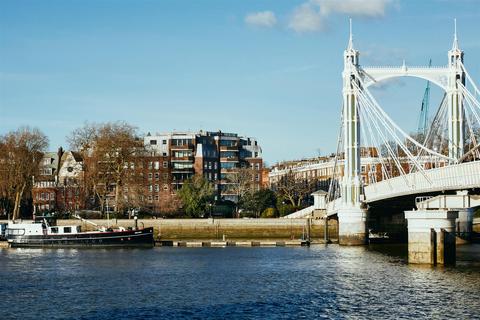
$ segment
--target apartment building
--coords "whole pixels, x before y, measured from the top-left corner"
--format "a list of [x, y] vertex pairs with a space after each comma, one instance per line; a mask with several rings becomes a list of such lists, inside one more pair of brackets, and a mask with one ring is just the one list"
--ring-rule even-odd
[[[297, 178], [307, 181], [315, 181], [317, 189], [328, 191], [331, 180], [335, 171], [335, 176], [339, 177], [343, 176], [344, 168], [344, 160], [341, 154], [336, 161], [334, 155], [331, 156], [289, 161], [278, 163], [273, 166], [269, 173], [269, 179], [270, 187], [274, 189], [276, 184], [288, 173], [294, 173]], [[388, 158], [380, 158], [377, 149], [372, 147], [368, 148], [362, 147], [360, 153], [361, 157], [360, 178], [363, 184], [366, 185], [380, 181], [390, 177], [398, 176], [400, 171], [394, 161]], [[439, 161], [433, 162], [430, 157], [423, 156], [418, 158], [417, 162], [425, 169], [440, 167], [445, 165], [445, 161]], [[408, 158], [399, 158], [401, 167], [404, 172], [409, 172], [414, 165], [409, 162]]]
[[233, 133], [226, 133], [221, 131], [211, 132], [200, 131], [198, 132], [177, 132], [154, 135], [147, 135], [144, 139], [146, 150], [152, 155], [156, 154], [164, 156], [163, 165], [168, 182], [169, 191], [173, 194], [182, 187], [185, 181], [196, 175], [201, 175], [213, 183], [217, 192], [217, 199], [237, 201], [238, 197], [231, 186], [235, 183], [233, 177], [240, 168], [249, 168], [254, 172], [252, 176], [252, 183], [255, 189], [260, 189], [262, 185], [262, 172], [263, 168], [262, 151], [256, 140], [250, 137], [243, 137]]

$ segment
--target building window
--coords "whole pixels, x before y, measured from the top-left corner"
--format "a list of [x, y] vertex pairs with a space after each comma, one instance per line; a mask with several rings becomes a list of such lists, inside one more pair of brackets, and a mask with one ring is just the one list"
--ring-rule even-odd
[[159, 186], [157, 183], [155, 186], [155, 192], [159, 192]]
[[155, 180], [159, 180], [159, 173], [155, 173]]
[[50, 193], [50, 199], [53, 200], [55, 199], [54, 193]]
[[150, 194], [148, 197], [149, 202], [150, 201], [152, 201], [152, 196]]
[[150, 140], [150, 145], [157, 145], [157, 140]]
[[168, 191], [168, 185], [166, 184], [163, 185], [163, 190]]
[[165, 145], [167, 144], [167, 140], [162, 140], [162, 144]]
[[231, 169], [235, 168], [235, 163], [233, 162], [222, 162], [221, 164], [221, 168], [224, 169]]
[[163, 173], [163, 180], [168, 180], [168, 174], [167, 173]]
[[152, 173], [148, 173], [148, 180], [152, 180]]
[[163, 163], [163, 168], [168, 168], [168, 163], [169, 162], [165, 161]]
[[160, 166], [159, 161], [155, 161], [154, 164], [154, 168], [155, 170], [159, 170], [160, 168]]
[[157, 194], [155, 197], [155, 201], [159, 201], [159, 196]]
[[149, 185], [148, 190], [150, 191], [148, 192], [153, 192], [153, 185]]
[[153, 167], [153, 162], [149, 161], [151, 162], [148, 162], [148, 169], [152, 169]]

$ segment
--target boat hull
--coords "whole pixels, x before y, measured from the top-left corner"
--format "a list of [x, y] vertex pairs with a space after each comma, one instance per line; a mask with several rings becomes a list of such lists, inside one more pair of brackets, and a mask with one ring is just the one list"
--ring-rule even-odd
[[60, 248], [71, 247], [154, 247], [153, 228], [145, 228], [138, 230], [132, 230], [108, 232], [88, 232], [66, 235], [46, 235], [24, 236], [8, 236], [7, 239], [11, 247], [56, 247]]

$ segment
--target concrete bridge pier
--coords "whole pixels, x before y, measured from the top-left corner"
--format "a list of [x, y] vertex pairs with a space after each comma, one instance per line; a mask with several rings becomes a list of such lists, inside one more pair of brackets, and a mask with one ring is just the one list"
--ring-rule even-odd
[[473, 219], [474, 213], [473, 209], [469, 208], [467, 209], [459, 209], [458, 212], [458, 219], [456, 222], [456, 231], [459, 236], [463, 239], [464, 239], [468, 240], [470, 237], [473, 230]]
[[356, 245], [365, 245], [368, 239], [367, 226], [367, 211], [359, 207], [346, 207], [348, 208], [343, 208], [338, 211], [339, 244], [351, 246]]
[[458, 217], [458, 211], [441, 210], [427, 210], [405, 211], [405, 217], [408, 222], [408, 262], [414, 264], [426, 264], [435, 265], [454, 264], [456, 252], [455, 231], [455, 222]]

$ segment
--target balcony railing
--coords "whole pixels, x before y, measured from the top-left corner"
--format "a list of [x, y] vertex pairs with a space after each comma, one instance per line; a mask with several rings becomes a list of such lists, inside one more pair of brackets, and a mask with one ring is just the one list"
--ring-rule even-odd
[[237, 151], [238, 153], [239, 149], [239, 146], [220, 146], [220, 151]]
[[178, 157], [172, 156], [171, 159], [172, 162], [190, 162], [194, 161], [194, 156], [188, 156]]
[[171, 145], [170, 149], [173, 150], [190, 150], [194, 149], [194, 145], [192, 144], [188, 144], [184, 145]]

